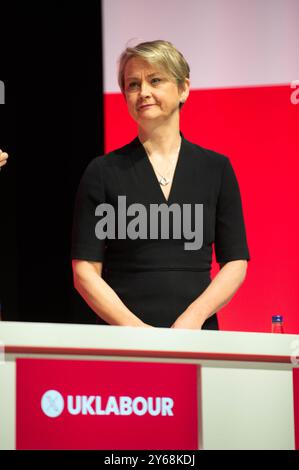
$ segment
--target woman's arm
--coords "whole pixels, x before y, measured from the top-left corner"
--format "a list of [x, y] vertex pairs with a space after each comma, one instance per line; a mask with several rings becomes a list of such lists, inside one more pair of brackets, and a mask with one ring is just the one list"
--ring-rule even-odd
[[220, 270], [209, 285], [201, 295], [193, 302], [189, 306], [177, 319], [172, 326], [173, 328], [200, 329], [202, 326], [205, 320], [211, 316], [229, 302], [244, 281], [246, 276], [247, 264], [247, 260], [237, 260], [221, 264]]
[[102, 263], [80, 260], [73, 260], [72, 262], [74, 286], [87, 303], [98, 316], [111, 325], [128, 326], [151, 327], [151, 326], [143, 322], [126, 307], [115, 292], [101, 277], [102, 271]]

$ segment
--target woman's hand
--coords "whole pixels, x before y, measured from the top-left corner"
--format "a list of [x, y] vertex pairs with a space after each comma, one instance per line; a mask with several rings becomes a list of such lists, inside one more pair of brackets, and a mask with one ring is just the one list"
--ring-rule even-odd
[[205, 320], [211, 316], [229, 302], [244, 280], [246, 276], [247, 264], [247, 260], [241, 260], [243, 259], [227, 262], [222, 266], [220, 270], [202, 294], [190, 304], [186, 310], [178, 317], [171, 327], [173, 328], [196, 329], [201, 329]]
[[203, 322], [203, 321], [199, 314], [194, 312], [188, 311], [186, 310], [180, 315], [172, 325], [171, 328], [188, 329], [196, 329], [200, 330], [202, 328]]
[[9, 156], [8, 153], [4, 152], [0, 149], [0, 170], [7, 162], [7, 160]]
[[155, 327], [146, 323], [144, 323], [140, 325], [140, 327], [145, 328], [155, 328]]

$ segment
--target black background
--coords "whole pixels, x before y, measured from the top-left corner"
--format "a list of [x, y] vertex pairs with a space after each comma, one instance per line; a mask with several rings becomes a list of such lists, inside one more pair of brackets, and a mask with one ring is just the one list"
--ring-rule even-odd
[[73, 2], [69, 0], [34, 2], [30, 0], [25, 2], [18, 1], [0, 2], [0, 79], [5, 83], [5, 105], [0, 105], [0, 148], [10, 154], [9, 162], [0, 173], [0, 294], [3, 320], [62, 322], [94, 322], [96, 317], [73, 287], [70, 254], [71, 229], [74, 200], [80, 178], [89, 161], [104, 151], [103, 137], [102, 60], [101, 3], [94, 0]]

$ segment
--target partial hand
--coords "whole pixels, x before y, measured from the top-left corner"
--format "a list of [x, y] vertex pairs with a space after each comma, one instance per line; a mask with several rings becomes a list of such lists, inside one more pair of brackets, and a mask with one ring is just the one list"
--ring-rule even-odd
[[146, 323], [142, 323], [144, 324], [140, 325], [142, 328], [155, 328], [155, 327]]
[[0, 149], [0, 170], [1, 168], [1, 167], [5, 165], [7, 162], [8, 157], [9, 157], [8, 153], [4, 152]]
[[171, 328], [188, 329], [196, 329], [200, 330], [201, 329], [203, 324], [203, 320], [202, 319], [198, 313], [193, 313], [189, 311], [184, 311], [177, 319], [172, 325]]

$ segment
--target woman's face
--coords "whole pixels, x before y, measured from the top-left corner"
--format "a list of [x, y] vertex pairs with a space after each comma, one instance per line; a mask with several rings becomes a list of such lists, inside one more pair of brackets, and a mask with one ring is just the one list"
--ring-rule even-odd
[[134, 120], [139, 124], [144, 125], [151, 122], [164, 122], [176, 113], [179, 114], [179, 106], [181, 98], [186, 99], [188, 95], [189, 81], [187, 78], [185, 91], [179, 89], [176, 80], [168, 75], [164, 70], [141, 59], [134, 57], [128, 61], [125, 68], [124, 79], [124, 91], [129, 113]]

